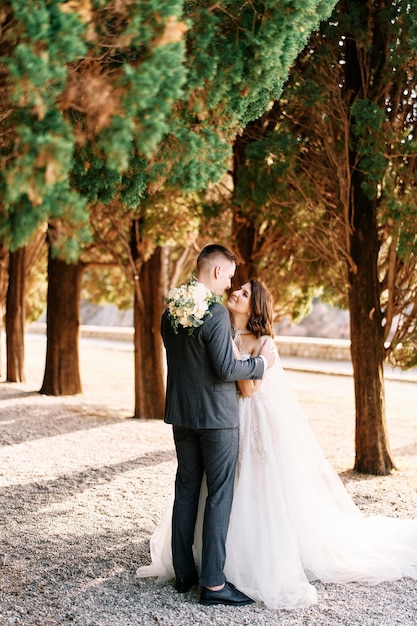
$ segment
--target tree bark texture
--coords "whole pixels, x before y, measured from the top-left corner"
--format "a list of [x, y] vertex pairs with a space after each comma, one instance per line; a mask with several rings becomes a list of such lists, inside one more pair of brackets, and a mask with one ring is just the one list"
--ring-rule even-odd
[[25, 312], [26, 254], [26, 248], [23, 247], [9, 254], [9, 277], [6, 301], [6, 351], [7, 367], [6, 380], [10, 382], [25, 382], [24, 361], [25, 356], [24, 345]]
[[134, 309], [134, 356], [135, 378], [135, 398], [134, 417], [142, 419], [163, 419], [165, 402], [165, 362], [160, 327], [161, 318], [165, 305], [165, 296], [167, 291], [168, 273], [167, 251], [162, 248], [157, 248], [153, 255], [147, 261], [142, 264], [136, 279], [138, 283], [135, 290]]
[[[378, 196], [371, 198], [365, 192], [363, 186], [365, 176], [361, 167], [361, 158], [355, 148], [354, 132], [351, 131], [352, 140], [349, 154], [351, 177], [349, 212], [350, 233], [349, 238], [350, 254], [357, 271], [349, 270], [349, 301], [352, 363], [354, 372], [356, 415], [355, 444], [356, 452], [354, 469], [359, 472], [377, 475], [388, 475], [394, 467], [390, 453], [386, 427], [384, 375], [383, 369], [384, 357], [384, 329], [382, 325], [383, 316], [380, 303], [381, 287], [378, 275], [378, 264], [379, 244], [377, 215], [378, 205]], [[351, 102], [364, 97], [365, 89], [370, 97], [377, 91], [381, 58], [383, 58], [385, 41], [377, 27], [374, 34], [373, 53], [370, 62], [374, 71], [374, 86], [363, 82], [364, 73], [354, 34], [347, 38], [346, 44], [345, 87], [347, 96]], [[352, 117], [351, 122], [354, 131], [356, 118]], [[373, 16], [378, 19], [378, 12]]]
[[[8, 265], [9, 253], [8, 249], [4, 246], [0, 246], [0, 333], [3, 328], [3, 324], [5, 319], [5, 314], [7, 293], [8, 287]], [[3, 369], [3, 358], [2, 347], [0, 344], [0, 376]]]
[[49, 251], [48, 267], [47, 322], [47, 345], [45, 370], [43, 382], [40, 393], [54, 396], [78, 394], [82, 392], [82, 388], [79, 367], [79, 341], [81, 281], [84, 268], [84, 263], [68, 264], [60, 259], [52, 258]]
[[353, 209], [353, 229], [350, 240], [351, 246], [351, 254], [358, 271], [349, 273], [349, 296], [351, 351], [354, 375], [356, 414], [355, 446], [356, 452], [354, 469], [359, 472], [377, 475], [388, 475], [394, 467], [390, 453], [386, 428], [384, 374], [384, 332], [380, 307], [380, 285], [377, 272], [377, 265], [379, 246], [376, 218], [376, 200], [372, 201], [360, 190], [360, 174], [356, 173], [353, 178], [353, 186], [355, 202]]

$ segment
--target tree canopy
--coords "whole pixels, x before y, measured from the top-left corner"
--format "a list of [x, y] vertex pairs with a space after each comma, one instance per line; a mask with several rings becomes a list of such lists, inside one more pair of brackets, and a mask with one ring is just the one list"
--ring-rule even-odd
[[219, 2], [172, 0], [102, 0], [62, 2], [58, 0], [8, 0], [0, 10], [0, 80], [6, 97], [1, 106], [0, 238], [13, 249], [24, 244], [40, 223], [53, 219], [63, 220], [67, 231], [60, 244], [69, 259], [76, 259], [83, 241], [89, 240], [89, 203], [100, 201], [107, 204], [116, 197], [127, 210], [136, 210], [145, 196], [167, 185], [186, 190], [203, 189], [210, 181], [218, 179], [227, 167], [234, 137], [248, 121], [262, 115], [272, 99], [279, 97], [291, 64], [312, 31], [331, 12], [335, 0], [263, 1], [244, 3], [233, 0]]
[[388, 355], [403, 367], [416, 365], [417, 317], [417, 212], [416, 197], [417, 175], [417, 141], [415, 124], [417, 109], [416, 63], [417, 7], [411, 3], [398, 1], [368, 2], [361, 0], [340, 0], [329, 19], [311, 39], [291, 71], [291, 76], [279, 101], [260, 120], [246, 127], [243, 150], [236, 175], [235, 203], [245, 229], [249, 223], [253, 232], [251, 253], [261, 268], [270, 257], [268, 241], [288, 233], [283, 248], [290, 248], [290, 271], [302, 268], [299, 259], [310, 261], [298, 275], [297, 282], [325, 284], [342, 293], [349, 305], [351, 349], [355, 383], [356, 415], [356, 469], [363, 472], [386, 474], [393, 468], [386, 437], [383, 362]]

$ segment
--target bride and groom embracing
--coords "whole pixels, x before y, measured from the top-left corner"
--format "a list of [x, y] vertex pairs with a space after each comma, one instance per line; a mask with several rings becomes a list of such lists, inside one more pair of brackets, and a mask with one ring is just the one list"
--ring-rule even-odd
[[[202, 605], [221, 604], [243, 606], [259, 600], [271, 608], [295, 608], [308, 606], [318, 600], [312, 581], [335, 582], [360, 581], [374, 584], [407, 576], [417, 578], [417, 520], [399, 520], [380, 516], [366, 518], [354, 504], [336, 473], [325, 458], [285, 378], [273, 340], [271, 295], [262, 283], [253, 279], [231, 294], [226, 309], [220, 302], [223, 292], [230, 288], [237, 262], [234, 254], [222, 245], [212, 244], [204, 248], [198, 257], [195, 278], [188, 284], [168, 293], [168, 307], [162, 318], [161, 331], [166, 349], [168, 369], [165, 422], [172, 424], [178, 463], [173, 504], [169, 504], [151, 539], [151, 564], [138, 568], [138, 577], [157, 576], [161, 581], [175, 577], [175, 589], [182, 594], [200, 583]], [[232, 342], [230, 319], [235, 337]]]

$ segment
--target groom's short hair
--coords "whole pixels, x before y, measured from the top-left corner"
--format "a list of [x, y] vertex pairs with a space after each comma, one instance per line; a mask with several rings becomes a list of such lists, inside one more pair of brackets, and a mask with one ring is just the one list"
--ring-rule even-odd
[[220, 244], [209, 244], [202, 249], [198, 257], [196, 266], [198, 272], [203, 266], [214, 263], [218, 257], [222, 257], [227, 259], [232, 262], [237, 266], [238, 264], [238, 259], [235, 253], [231, 250], [224, 246]]

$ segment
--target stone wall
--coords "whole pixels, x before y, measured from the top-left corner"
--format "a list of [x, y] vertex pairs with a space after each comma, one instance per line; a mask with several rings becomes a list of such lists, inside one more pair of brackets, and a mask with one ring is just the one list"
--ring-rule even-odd
[[279, 352], [282, 357], [294, 357], [312, 359], [334, 360], [339, 361], [351, 361], [350, 346], [350, 340], [344, 339], [313, 338], [309, 337], [282, 336], [277, 335], [275, 339]]

